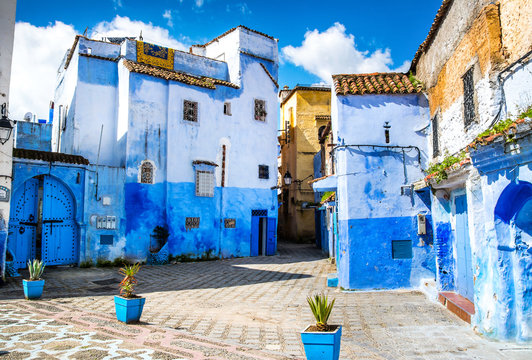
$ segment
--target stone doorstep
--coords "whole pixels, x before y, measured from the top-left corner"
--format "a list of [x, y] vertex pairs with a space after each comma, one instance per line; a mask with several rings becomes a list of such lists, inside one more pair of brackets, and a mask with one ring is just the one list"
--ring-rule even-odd
[[470, 324], [471, 324], [471, 316], [475, 314], [475, 307], [473, 303], [464, 297], [456, 293], [452, 292], [440, 292], [438, 295], [438, 300], [450, 311], [455, 314], [461, 319]]

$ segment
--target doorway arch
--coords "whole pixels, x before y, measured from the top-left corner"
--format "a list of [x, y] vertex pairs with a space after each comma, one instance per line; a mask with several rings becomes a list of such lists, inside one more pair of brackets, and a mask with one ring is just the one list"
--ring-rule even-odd
[[503, 191], [497, 202], [494, 213], [495, 217], [495, 228], [497, 236], [497, 263], [499, 270], [498, 293], [499, 318], [502, 338], [516, 338], [523, 341], [528, 341], [532, 339], [532, 184], [525, 181], [511, 182]]
[[69, 188], [57, 178], [50, 175], [40, 175], [27, 180], [15, 190], [12, 201], [9, 226], [8, 247], [15, 256], [14, 263], [16, 268], [24, 268], [28, 260], [35, 259], [42, 259], [46, 265], [65, 265], [77, 263], [79, 240], [77, 225], [75, 218], [75, 199]]

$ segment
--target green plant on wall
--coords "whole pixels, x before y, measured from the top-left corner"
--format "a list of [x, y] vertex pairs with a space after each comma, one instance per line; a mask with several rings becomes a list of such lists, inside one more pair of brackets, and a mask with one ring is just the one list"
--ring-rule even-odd
[[463, 161], [467, 157], [467, 153], [463, 150], [460, 154], [456, 155], [447, 155], [442, 162], [435, 164], [431, 164], [427, 170], [425, 170], [425, 173], [430, 176], [438, 183], [443, 180], [448, 178], [448, 172], [447, 174], [448, 169], [454, 165]]

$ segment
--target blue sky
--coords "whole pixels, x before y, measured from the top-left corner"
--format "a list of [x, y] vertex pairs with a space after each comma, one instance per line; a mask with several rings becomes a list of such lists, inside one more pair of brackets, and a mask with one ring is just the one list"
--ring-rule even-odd
[[[31, 53], [34, 60], [45, 59], [57, 69], [60, 59], [53, 64], [55, 58], [61, 58], [76, 32], [81, 33], [88, 27], [88, 34], [94, 36], [121, 32], [125, 35], [138, 35], [138, 29], [143, 28], [144, 39], [183, 49], [194, 43], [203, 43], [233, 27], [241, 24], [278, 38], [281, 61], [279, 80], [280, 85], [310, 84], [328, 82], [331, 73], [344, 73], [405, 70], [421, 42], [425, 39], [441, 0], [381, 0], [367, 1], [353, 0], [337, 1], [239, 0], [231, 1], [209, 0], [116, 0], [66, 1], [18, 0], [12, 82], [29, 78], [31, 74], [22, 74], [22, 69], [33, 67], [24, 60]], [[12, 89], [11, 112], [33, 111], [39, 114], [43, 112], [42, 104], [26, 104], [14, 99], [29, 89]], [[40, 40], [49, 44], [33, 50], [35, 40]], [[45, 72], [44, 65], [40, 64], [40, 73]], [[54, 51], [54, 55], [48, 54], [46, 48]]]

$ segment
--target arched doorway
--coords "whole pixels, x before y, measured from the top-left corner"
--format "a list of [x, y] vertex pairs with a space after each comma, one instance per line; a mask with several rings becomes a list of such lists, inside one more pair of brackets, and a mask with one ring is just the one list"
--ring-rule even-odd
[[14, 263], [17, 268], [24, 268], [29, 259], [42, 259], [46, 265], [64, 265], [77, 263], [78, 245], [78, 233], [75, 218], [75, 200], [68, 188], [56, 178], [49, 175], [41, 175], [28, 180], [15, 191], [12, 201], [9, 229], [8, 247], [15, 256]]
[[503, 326], [501, 334], [503, 338], [513, 338], [517, 336], [517, 340], [528, 341], [532, 340], [532, 184], [525, 181], [520, 181], [515, 183], [511, 183], [505, 188], [500, 197], [495, 208], [495, 227], [497, 235], [497, 246], [498, 254], [497, 258], [499, 270], [498, 295], [500, 322]]

